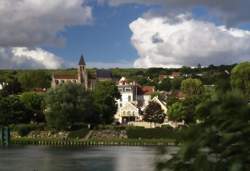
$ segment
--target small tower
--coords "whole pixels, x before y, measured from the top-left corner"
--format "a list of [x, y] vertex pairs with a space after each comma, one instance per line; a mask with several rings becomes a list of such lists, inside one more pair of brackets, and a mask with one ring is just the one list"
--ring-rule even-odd
[[83, 84], [86, 89], [88, 89], [88, 76], [86, 68], [86, 65], [83, 55], [81, 55], [78, 66], [78, 79], [81, 84]]

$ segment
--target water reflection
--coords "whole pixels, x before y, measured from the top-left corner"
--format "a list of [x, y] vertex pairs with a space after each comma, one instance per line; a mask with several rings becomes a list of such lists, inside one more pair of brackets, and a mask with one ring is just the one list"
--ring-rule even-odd
[[154, 170], [154, 160], [156, 156], [157, 151], [157, 147], [100, 147], [78, 148], [65, 148], [57, 147], [35, 146], [18, 146], [20, 147], [0, 148], [0, 170], [9, 171], [17, 170], [20, 171], [66, 171], [70, 170], [79, 171], [138, 171], [150, 171]]

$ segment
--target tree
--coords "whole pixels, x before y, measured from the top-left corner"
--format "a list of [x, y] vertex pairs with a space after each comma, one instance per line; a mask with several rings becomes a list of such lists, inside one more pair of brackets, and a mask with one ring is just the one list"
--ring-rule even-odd
[[175, 78], [171, 80], [171, 86], [173, 87], [170, 87], [174, 90], [179, 90], [181, 86], [182, 79], [180, 78]]
[[45, 71], [39, 70], [34, 71], [24, 72], [19, 75], [18, 80], [19, 80], [21, 84], [23, 89], [26, 90], [31, 90], [35, 88], [49, 88], [50, 86], [51, 81], [51, 76], [47, 73]]
[[44, 108], [44, 96], [45, 95], [36, 93], [30, 92], [24, 92], [20, 97], [21, 102], [23, 102], [25, 104], [26, 108], [30, 110], [32, 113], [32, 121], [37, 122], [43, 122], [45, 121], [45, 117], [43, 112]]
[[185, 120], [185, 115], [186, 115], [184, 106], [183, 105], [181, 102], [177, 102], [173, 104], [169, 107], [168, 114], [168, 119], [170, 120], [179, 122]]
[[184, 80], [183, 80], [181, 84], [181, 89], [185, 94], [189, 96], [196, 95], [200, 95], [202, 93], [203, 89], [202, 83], [199, 79], [195, 79], [189, 78]]
[[6, 84], [4, 85], [2, 90], [0, 91], [0, 95], [5, 96], [14, 95], [20, 93], [22, 90], [20, 82], [15, 78], [10, 78], [6, 80]]
[[170, 91], [172, 86], [171, 84], [171, 80], [168, 78], [164, 78], [166, 79], [163, 79], [161, 83], [158, 85], [158, 89], [162, 91]]
[[148, 122], [161, 123], [163, 123], [166, 115], [164, 113], [161, 107], [158, 103], [154, 102], [150, 102], [148, 106], [146, 108], [144, 112], [144, 120]]
[[85, 122], [89, 122], [89, 120], [90, 116], [95, 115], [95, 109], [93, 105], [93, 100], [89, 92], [85, 91], [85, 90], [82, 85], [78, 84], [67, 83], [60, 86], [54, 89], [50, 89], [47, 93], [45, 97], [45, 102], [46, 106], [45, 115], [46, 120], [49, 127], [52, 128], [59, 130], [64, 130], [71, 129], [71, 128], [74, 123]]
[[24, 123], [29, 123], [31, 119], [31, 113], [19, 99], [17, 96], [10, 96], [6, 97], [0, 97], [0, 125], [6, 125]]
[[188, 170], [186, 171], [211, 170], [217, 171], [224, 170], [250, 170], [250, 145], [249, 147], [250, 139], [250, 128], [249, 124], [250, 118], [250, 106], [243, 94], [237, 91], [215, 94], [206, 100], [201, 102], [197, 107], [197, 112], [203, 115], [204, 119], [201, 123], [188, 127], [182, 136], [184, 140], [182, 143], [180, 151], [169, 160], [165, 162], [160, 162], [158, 166], [159, 170], [162, 170], [167, 167], [173, 170]]
[[93, 92], [94, 102], [95, 100], [95, 106], [97, 107], [97, 111], [100, 116], [101, 122], [108, 124], [112, 123], [114, 114], [116, 113], [117, 109], [117, 105], [115, 99], [119, 99], [120, 98], [120, 94], [117, 87], [113, 82], [109, 81], [100, 81], [102, 82], [97, 82], [97, 83]]
[[247, 97], [250, 98], [250, 62], [243, 62], [234, 67], [232, 71], [231, 80], [231, 84], [234, 89], [238, 89], [242, 90], [244, 94], [246, 94]]

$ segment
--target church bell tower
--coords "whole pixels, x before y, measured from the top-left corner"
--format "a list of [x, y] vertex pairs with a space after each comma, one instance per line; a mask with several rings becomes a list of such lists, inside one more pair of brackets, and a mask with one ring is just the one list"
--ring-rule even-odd
[[88, 76], [86, 68], [86, 64], [84, 58], [84, 57], [85, 56], [81, 55], [78, 66], [78, 79], [80, 83], [84, 85], [85, 89], [88, 89]]

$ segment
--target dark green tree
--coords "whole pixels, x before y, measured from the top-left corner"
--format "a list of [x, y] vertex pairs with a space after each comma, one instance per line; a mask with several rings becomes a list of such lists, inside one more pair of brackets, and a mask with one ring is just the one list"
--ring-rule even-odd
[[18, 97], [14, 96], [9, 96], [7, 97], [0, 97], [0, 125], [6, 125], [24, 123], [29, 123], [31, 120], [31, 113], [19, 99]]
[[172, 86], [171, 84], [171, 80], [169, 78], [165, 78], [165, 80], [164, 78], [160, 84], [159, 82], [158, 88], [159, 90], [164, 91], [170, 91]]
[[89, 117], [95, 115], [95, 109], [93, 105], [93, 101], [91, 96], [89, 92], [85, 91], [84, 87], [81, 85], [69, 83], [68, 84], [64, 84], [54, 89], [50, 89], [47, 93], [45, 97], [45, 105], [46, 103], [45, 116], [46, 120], [49, 127], [52, 128], [59, 130], [64, 130], [71, 129], [74, 123], [84, 122], [88, 123], [90, 122]]
[[31, 92], [24, 92], [20, 97], [21, 102], [23, 102], [28, 109], [32, 112], [32, 121], [35, 122], [43, 122], [45, 121], [44, 110], [44, 94], [35, 93]]
[[163, 123], [166, 116], [161, 107], [158, 103], [154, 102], [150, 102], [148, 106], [145, 108], [144, 113], [144, 120], [148, 122], [159, 123]]
[[15, 78], [8, 78], [5, 83], [5, 86], [4, 84], [2, 91], [1, 89], [0, 94], [1, 96], [5, 96], [14, 95], [20, 93], [22, 90], [20, 82]]
[[189, 127], [182, 136], [184, 140], [180, 150], [174, 157], [167, 161], [158, 163], [158, 169], [163, 171], [166, 167], [172, 170], [199, 171], [201, 170], [206, 171], [212, 170], [217, 171], [224, 170], [228, 171], [235, 170], [250, 170], [250, 145], [249, 147], [250, 139], [250, 128], [249, 124], [250, 118], [250, 106], [244, 95], [239, 92], [235, 91], [221, 94], [216, 94], [201, 103], [197, 106], [196, 112], [203, 116], [204, 120], [198, 124]]
[[117, 87], [113, 82], [109, 81], [100, 81], [102, 82], [97, 82], [95, 89], [93, 92], [93, 96], [95, 101], [95, 105], [98, 113], [100, 116], [101, 122], [107, 124], [108, 124], [112, 123], [114, 114], [116, 113], [117, 109], [117, 105], [115, 99], [119, 99], [120, 98], [120, 94]]

